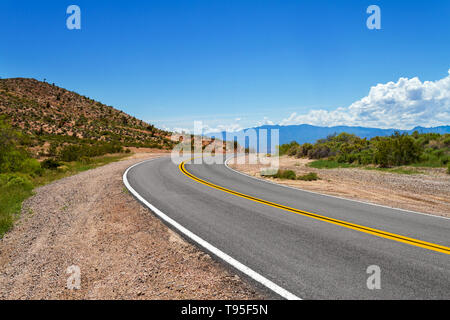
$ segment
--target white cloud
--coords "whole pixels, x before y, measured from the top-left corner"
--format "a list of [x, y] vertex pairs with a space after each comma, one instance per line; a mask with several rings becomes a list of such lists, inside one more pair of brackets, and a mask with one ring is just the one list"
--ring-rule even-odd
[[418, 77], [410, 78], [400, 78], [396, 83], [392, 82], [377, 85], [371, 88], [367, 96], [347, 107], [340, 107], [333, 111], [321, 110], [313, 110], [306, 114], [293, 113], [290, 117], [281, 121], [280, 125], [299, 124], [308, 124], [324, 126], [346, 125], [385, 128], [409, 129], [416, 126], [437, 126], [450, 124], [450, 69], [448, 77], [435, 81], [427, 81], [421, 82]]
[[[251, 127], [255, 126], [253, 122], [246, 121], [246, 122], [242, 124], [243, 118], [235, 118], [232, 120], [223, 120], [217, 119], [209, 121], [201, 121], [202, 130], [203, 134], [211, 134], [225, 132], [237, 132], [245, 129]], [[172, 126], [167, 126], [164, 124], [160, 124], [160, 127], [165, 130], [179, 133], [183, 133], [189, 134], [194, 132], [194, 121], [190, 128], [188, 123], [183, 123], [182, 125]], [[267, 118], [268, 117], [264, 117], [262, 121], [257, 121], [257, 126], [267, 124], [272, 125], [275, 123]]]
[[236, 123], [230, 123], [228, 124], [223, 124], [212, 127], [205, 125], [203, 127], [204, 133], [208, 134], [215, 133], [219, 133], [224, 131], [229, 132], [236, 132], [244, 129], [242, 126]]
[[263, 120], [264, 121], [259, 121], [257, 122], [257, 126], [270, 125], [274, 125], [274, 122], [270, 120], [269, 119], [268, 117], [264, 117]]
[[190, 134], [192, 130], [188, 128], [177, 127], [171, 128], [169, 128], [165, 127], [168, 128], [164, 130], [169, 131], [182, 134], [182, 133], [186, 134]]
[[[236, 123], [220, 124], [221, 125], [212, 126], [202, 123], [202, 133], [204, 134], [208, 134], [219, 133], [224, 131], [231, 132], [236, 132], [244, 129], [245, 128]], [[164, 125], [160, 126], [164, 130], [178, 133], [193, 134], [194, 132], [194, 128], [182, 127], [168, 127]]]

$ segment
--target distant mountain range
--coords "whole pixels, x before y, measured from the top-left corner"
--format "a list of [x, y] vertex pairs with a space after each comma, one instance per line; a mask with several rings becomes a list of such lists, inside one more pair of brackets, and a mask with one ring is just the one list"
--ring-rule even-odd
[[[271, 130], [278, 129], [279, 131], [279, 144], [286, 144], [295, 141], [301, 144], [308, 142], [309, 143], [313, 143], [320, 139], [325, 138], [330, 135], [337, 134], [344, 132], [357, 135], [362, 138], [367, 138], [369, 139], [378, 136], [389, 136], [397, 132], [410, 134], [417, 130], [420, 133], [438, 133], [443, 134], [450, 133], [450, 125], [427, 128], [418, 126], [410, 130], [390, 129], [385, 129], [362, 127], [342, 126], [326, 127], [316, 126], [305, 124], [299, 125], [290, 125], [286, 126], [274, 125], [268, 125], [252, 128], [256, 130], [258, 136], [261, 129], [266, 129], [269, 137]], [[244, 136], [248, 129], [243, 129], [245, 130], [230, 134], [240, 137]], [[256, 148], [256, 143], [252, 141], [245, 146], [252, 148]], [[269, 144], [275, 145], [274, 144], [269, 142]], [[218, 138], [221, 137], [219, 134]]]
[[401, 133], [406, 133], [410, 134], [417, 130], [420, 133], [439, 133], [441, 134], [450, 133], [450, 126], [442, 126], [429, 128], [421, 127], [420, 126], [410, 130], [389, 129], [385, 129], [362, 127], [341, 126], [327, 127], [323, 127], [303, 124], [301, 125], [291, 125], [287, 126], [273, 125], [266, 125], [254, 128], [258, 131], [260, 129], [265, 129], [269, 131], [275, 129], [279, 129], [280, 140], [280, 144], [283, 144], [295, 141], [301, 144], [306, 142], [313, 143], [320, 139], [325, 138], [330, 135], [344, 132], [357, 135], [362, 138], [367, 138], [369, 139], [378, 136], [388, 136], [393, 134], [397, 131]]

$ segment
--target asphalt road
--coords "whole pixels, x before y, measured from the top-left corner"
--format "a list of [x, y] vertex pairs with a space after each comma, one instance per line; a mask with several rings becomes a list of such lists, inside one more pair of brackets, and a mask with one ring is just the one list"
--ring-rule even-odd
[[[129, 183], [143, 198], [177, 222], [211, 244], [283, 288], [303, 299], [450, 299], [450, 254], [440, 252], [356, 230], [246, 199], [195, 181], [182, 172], [169, 158], [161, 158], [140, 164], [129, 170], [127, 177]], [[446, 219], [351, 201], [284, 187], [251, 178], [235, 172], [223, 165], [188, 164], [184, 167], [192, 175], [216, 185], [258, 198], [346, 222], [424, 241], [450, 248], [450, 219]], [[374, 264], [380, 268], [380, 289], [369, 289], [367, 285], [367, 268]]]

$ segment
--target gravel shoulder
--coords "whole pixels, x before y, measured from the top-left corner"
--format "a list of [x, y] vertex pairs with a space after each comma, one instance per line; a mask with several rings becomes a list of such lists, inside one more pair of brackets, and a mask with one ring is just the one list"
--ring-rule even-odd
[[[354, 168], [320, 169], [310, 168], [307, 164], [312, 160], [304, 159], [297, 159], [293, 157], [283, 156], [279, 158], [279, 168], [294, 171], [299, 175], [303, 175], [313, 171], [318, 174], [321, 180], [313, 181], [283, 180], [266, 177], [263, 178], [277, 183], [315, 192], [378, 204], [403, 209], [450, 217], [450, 175], [446, 174], [444, 169], [436, 168], [430, 169], [422, 168], [420, 174], [403, 174]], [[258, 178], [262, 178], [260, 172], [261, 168], [270, 166], [265, 164], [248, 164], [256, 162], [241, 158], [238, 162], [233, 160], [229, 162], [230, 167], [234, 169]]]
[[[193, 245], [185, 241], [134, 199], [124, 187], [121, 174], [131, 165], [145, 159], [161, 156], [157, 154], [137, 154], [132, 159], [113, 163], [60, 180], [35, 190], [36, 194], [24, 203], [21, 217], [14, 227], [0, 242], [0, 299], [261, 299], [265, 298], [249, 284]], [[67, 290], [67, 280], [71, 274], [66, 273], [67, 267], [78, 266], [81, 272], [81, 285], [79, 290]]]

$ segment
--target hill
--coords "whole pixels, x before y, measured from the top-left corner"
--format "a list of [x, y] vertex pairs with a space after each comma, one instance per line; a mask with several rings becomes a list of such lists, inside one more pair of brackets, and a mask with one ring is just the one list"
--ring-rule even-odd
[[152, 125], [137, 119], [121, 111], [84, 96], [50, 84], [32, 79], [0, 79], [0, 237], [11, 228], [21, 209], [22, 202], [32, 194], [34, 187], [124, 158], [131, 150], [127, 147], [143, 147], [161, 149], [171, 149], [174, 142], [170, 140], [171, 133], [157, 129]]
[[48, 151], [50, 142], [54, 142], [58, 147], [64, 144], [78, 144], [82, 142], [98, 142], [111, 143], [126, 147], [145, 147], [165, 149], [170, 149], [173, 144], [169, 137], [170, 133], [156, 128], [152, 125], [129, 115], [121, 111], [79, 94], [59, 87], [55, 85], [33, 79], [18, 78], [0, 79], [0, 114], [8, 120], [14, 128], [31, 137], [34, 142], [35, 155], [42, 154]]

